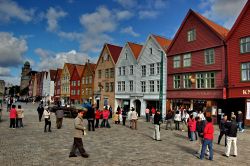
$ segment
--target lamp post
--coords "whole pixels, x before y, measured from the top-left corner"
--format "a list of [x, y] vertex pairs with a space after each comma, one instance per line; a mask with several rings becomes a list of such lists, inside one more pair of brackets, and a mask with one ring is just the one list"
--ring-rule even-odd
[[162, 116], [162, 110], [163, 96], [163, 53], [164, 55], [163, 51], [159, 51], [161, 52], [161, 56], [160, 71], [160, 86], [159, 101], [159, 109]]

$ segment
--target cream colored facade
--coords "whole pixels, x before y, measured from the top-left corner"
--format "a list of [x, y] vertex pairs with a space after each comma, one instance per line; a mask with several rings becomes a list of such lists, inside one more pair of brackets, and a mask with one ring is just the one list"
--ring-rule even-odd
[[65, 63], [62, 71], [61, 78], [61, 99], [62, 97], [65, 101], [65, 102], [69, 101], [70, 93], [70, 78], [71, 78], [68, 66], [70, 65], [66, 63]]

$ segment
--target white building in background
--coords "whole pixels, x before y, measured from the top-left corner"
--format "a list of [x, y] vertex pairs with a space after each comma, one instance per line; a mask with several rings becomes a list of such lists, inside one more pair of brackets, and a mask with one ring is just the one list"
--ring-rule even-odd
[[166, 51], [171, 42], [171, 40], [166, 39], [166, 38], [154, 35], [149, 35], [145, 44], [143, 47], [137, 60], [138, 64], [138, 72], [136, 72], [137, 83], [136, 87], [136, 94], [134, 97], [136, 98], [135, 102], [135, 106], [137, 109], [140, 105], [140, 115], [145, 116], [145, 110], [147, 106], [150, 108], [155, 107], [156, 109], [161, 107], [159, 105], [160, 83], [161, 57], [163, 53], [163, 92], [162, 113], [164, 117], [166, 113], [166, 99], [167, 93], [166, 95], [167, 89], [167, 60]]
[[42, 96], [46, 102], [47, 101], [49, 100], [51, 102], [53, 101], [54, 91], [54, 85], [56, 70], [49, 70], [49, 72], [45, 71], [47, 72], [44, 72], [43, 79], [43, 85]]
[[[118, 60], [116, 64], [115, 75], [116, 73], [115, 79], [116, 77], [115, 84], [115, 109], [119, 106], [125, 108], [123, 109], [127, 110], [131, 107], [135, 107], [136, 103], [136, 97], [138, 97], [138, 95], [136, 91], [136, 89], [138, 89], [137, 85], [138, 77], [141, 77], [137, 74], [139, 73], [137, 59], [143, 46], [135, 43], [127, 42], [125, 46], [123, 48], [121, 52]], [[140, 108], [136, 109], [139, 110]]]

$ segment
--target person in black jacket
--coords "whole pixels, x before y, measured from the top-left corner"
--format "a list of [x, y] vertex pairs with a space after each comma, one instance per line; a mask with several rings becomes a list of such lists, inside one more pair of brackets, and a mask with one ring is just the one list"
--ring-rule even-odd
[[227, 146], [226, 137], [226, 132], [227, 128], [226, 130], [225, 125], [227, 121], [227, 115], [224, 114], [223, 119], [222, 118], [219, 125], [220, 133], [220, 134], [218, 138], [218, 143], [219, 145], [221, 140], [223, 136], [224, 134], [225, 136], [225, 146]]
[[160, 136], [160, 122], [162, 119], [161, 114], [159, 110], [157, 110], [155, 115], [154, 118], [154, 124], [155, 128], [153, 136], [153, 139], [157, 141], [161, 141]]
[[44, 110], [44, 108], [42, 104], [41, 103], [37, 109], [37, 110], [39, 117], [39, 122], [41, 122], [41, 120]]
[[227, 131], [227, 143], [226, 150], [224, 156], [229, 157], [230, 153], [231, 145], [232, 142], [233, 144], [234, 149], [233, 156], [236, 157], [237, 155], [237, 125], [236, 118], [234, 115], [232, 118], [231, 116], [231, 120], [232, 121], [226, 122], [225, 126], [228, 130]]
[[95, 119], [95, 107], [96, 106], [92, 105], [92, 108], [89, 108], [86, 114], [86, 117], [88, 121], [88, 131], [91, 131], [91, 127], [93, 132], [94, 131], [95, 131], [94, 121]]

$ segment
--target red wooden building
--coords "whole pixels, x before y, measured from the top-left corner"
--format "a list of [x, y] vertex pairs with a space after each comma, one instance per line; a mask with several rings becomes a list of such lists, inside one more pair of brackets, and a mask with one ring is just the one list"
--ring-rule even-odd
[[61, 77], [62, 69], [57, 69], [56, 73], [54, 87], [55, 85], [54, 92], [54, 98], [55, 104], [58, 100], [59, 101], [61, 93]]
[[72, 104], [78, 104], [82, 103], [81, 98], [81, 78], [83, 77], [81, 77], [83, 73], [85, 66], [83, 65], [74, 65], [74, 71], [73, 69], [72, 75], [70, 81], [70, 100]]
[[250, 1], [248, 1], [235, 22], [227, 37], [228, 63], [228, 109], [237, 113], [237, 111], [241, 110], [245, 116], [245, 123], [250, 126]]
[[214, 111], [220, 108], [223, 109], [223, 93], [225, 74], [225, 54], [226, 50], [225, 43], [225, 38], [228, 32], [228, 30], [221, 26], [209, 20], [203, 16], [191, 10], [189, 10], [186, 16], [167, 51], [168, 60], [167, 65], [168, 74], [167, 81], [167, 96], [171, 109], [182, 106], [198, 111], [199, 110]]

